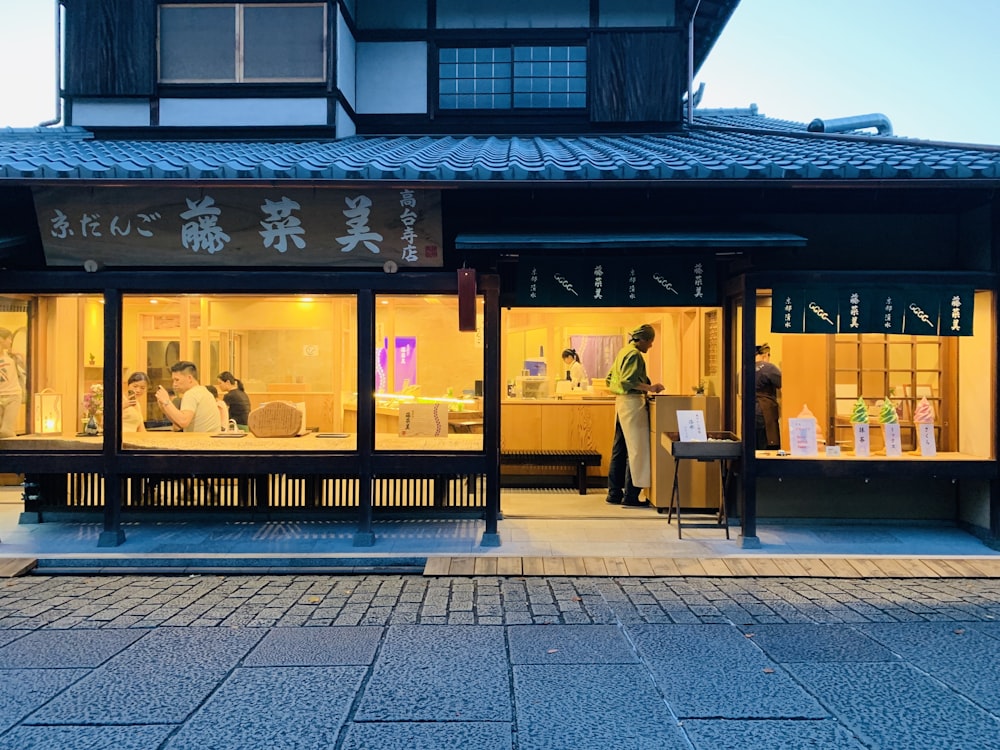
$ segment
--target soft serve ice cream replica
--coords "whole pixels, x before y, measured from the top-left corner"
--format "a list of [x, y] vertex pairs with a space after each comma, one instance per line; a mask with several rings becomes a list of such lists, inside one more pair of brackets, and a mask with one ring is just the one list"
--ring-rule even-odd
[[870, 446], [869, 415], [866, 403], [863, 398], [859, 397], [853, 408], [850, 418], [853, 428], [854, 438], [855, 456], [866, 457], [870, 456]]
[[882, 425], [886, 456], [902, 456], [900, 429], [898, 417], [895, 406], [889, 398], [885, 398], [882, 404], [880, 411], [880, 421]]
[[922, 397], [912, 417], [918, 432], [918, 442], [921, 455], [926, 456], [936, 456], [936, 447], [934, 429], [934, 415], [933, 410], [926, 397]]

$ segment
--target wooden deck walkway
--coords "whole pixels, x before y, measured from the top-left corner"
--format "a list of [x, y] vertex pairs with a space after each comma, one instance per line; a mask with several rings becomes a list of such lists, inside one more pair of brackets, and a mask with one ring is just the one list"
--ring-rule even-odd
[[428, 558], [423, 576], [563, 576], [586, 577], [805, 577], [828, 578], [1000, 578], [1000, 558], [973, 558], [931, 557], [911, 558], [889, 557], [790, 557], [648, 558], [598, 557], [437, 556]]
[[21, 576], [26, 574], [36, 567], [38, 561], [33, 558], [4, 558], [0, 560], [0, 578], [12, 578]]

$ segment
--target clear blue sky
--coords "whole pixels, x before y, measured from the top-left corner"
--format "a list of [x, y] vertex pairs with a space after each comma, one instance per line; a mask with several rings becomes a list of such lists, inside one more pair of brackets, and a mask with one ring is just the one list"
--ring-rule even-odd
[[[876, 112], [889, 116], [897, 135], [926, 139], [1000, 145], [1000, 0], [743, 0], [695, 80], [706, 84], [702, 107], [745, 107], [755, 102], [762, 114], [802, 122]], [[56, 116], [54, 61], [54, 0], [0, 0], [0, 126], [31, 127]]]
[[702, 107], [745, 107], [755, 102], [763, 115], [802, 122], [878, 112], [888, 116], [897, 135], [925, 139], [1000, 145], [1000, 0], [742, 0], [694, 81], [706, 83]]

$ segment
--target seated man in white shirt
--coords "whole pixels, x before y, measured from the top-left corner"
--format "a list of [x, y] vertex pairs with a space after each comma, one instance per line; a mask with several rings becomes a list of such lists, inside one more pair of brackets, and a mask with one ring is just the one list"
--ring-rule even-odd
[[172, 422], [175, 427], [186, 432], [199, 432], [216, 433], [221, 430], [221, 420], [215, 397], [203, 386], [199, 384], [196, 365], [189, 361], [180, 361], [171, 366], [173, 389], [181, 396], [180, 407], [174, 406], [166, 389], [161, 384], [156, 393], [156, 399], [165, 416]]

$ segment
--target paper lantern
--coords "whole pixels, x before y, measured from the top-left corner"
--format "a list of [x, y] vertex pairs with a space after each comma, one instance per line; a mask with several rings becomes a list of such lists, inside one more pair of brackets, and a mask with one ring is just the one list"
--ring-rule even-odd
[[48, 388], [33, 395], [33, 410], [34, 433], [39, 434], [62, 433], [62, 396]]

